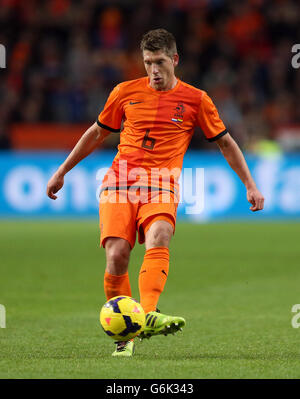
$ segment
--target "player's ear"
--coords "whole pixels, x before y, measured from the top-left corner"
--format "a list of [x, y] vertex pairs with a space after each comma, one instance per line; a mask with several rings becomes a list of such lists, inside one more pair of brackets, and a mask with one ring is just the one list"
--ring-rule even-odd
[[179, 56], [177, 53], [173, 55], [173, 64], [175, 68], [178, 64], [179, 62]]

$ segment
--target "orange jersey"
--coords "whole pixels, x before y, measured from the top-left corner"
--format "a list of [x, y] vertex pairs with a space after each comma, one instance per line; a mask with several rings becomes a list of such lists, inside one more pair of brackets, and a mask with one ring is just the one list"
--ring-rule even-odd
[[[117, 177], [116, 185], [133, 184], [136, 180], [141, 185], [156, 186], [160, 187], [164, 186], [163, 178], [156, 182], [156, 176], [165, 174], [161, 171], [174, 170], [171, 186], [176, 189], [177, 184], [182, 166], [184, 155], [188, 147], [196, 126], [200, 126], [206, 137], [209, 141], [213, 141], [225, 134], [227, 131], [212, 101], [205, 91], [196, 88], [178, 79], [176, 86], [170, 91], [158, 91], [150, 87], [148, 77], [121, 83], [112, 90], [103, 110], [98, 117], [97, 123], [101, 127], [113, 132], [119, 132], [123, 120], [123, 129], [120, 136], [120, 142], [117, 153], [110, 170], [114, 172]], [[109, 172], [104, 179], [103, 187], [109, 186]], [[122, 169], [126, 160], [126, 172]]]

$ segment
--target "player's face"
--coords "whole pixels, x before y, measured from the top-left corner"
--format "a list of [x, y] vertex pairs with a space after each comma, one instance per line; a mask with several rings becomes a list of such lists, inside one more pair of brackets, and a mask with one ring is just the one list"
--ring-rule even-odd
[[143, 50], [143, 58], [146, 71], [148, 76], [150, 80], [150, 86], [156, 90], [164, 91], [172, 89], [176, 83], [176, 78], [174, 72], [174, 70], [178, 63], [179, 58], [178, 54], [174, 54], [172, 58], [165, 54], [165, 52], [161, 50], [153, 52], [148, 50]]

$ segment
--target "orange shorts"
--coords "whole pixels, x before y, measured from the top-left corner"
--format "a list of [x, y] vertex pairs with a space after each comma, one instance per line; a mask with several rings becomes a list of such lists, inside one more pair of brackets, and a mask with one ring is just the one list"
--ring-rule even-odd
[[99, 210], [101, 238], [100, 239], [100, 246], [105, 247], [105, 242], [108, 237], [118, 237], [127, 240], [133, 249], [136, 239], [136, 234], [138, 231], [138, 241], [141, 245], [145, 240], [145, 233], [153, 222], [157, 220], [167, 220], [173, 227], [173, 235], [175, 231], [176, 218], [178, 202], [175, 195], [168, 191], [161, 191], [151, 195], [151, 202], [149, 199], [151, 194], [145, 193], [141, 193], [139, 200], [130, 198], [131, 200], [128, 199], [128, 190], [124, 189], [103, 190], [100, 195]]

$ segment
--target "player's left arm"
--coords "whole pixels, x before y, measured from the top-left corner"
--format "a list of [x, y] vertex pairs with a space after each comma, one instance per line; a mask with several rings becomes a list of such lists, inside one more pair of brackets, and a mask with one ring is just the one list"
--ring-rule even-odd
[[235, 141], [230, 135], [231, 134], [227, 133], [220, 138], [216, 142], [220, 150], [230, 166], [238, 175], [244, 184], [246, 188], [247, 192], [247, 199], [251, 204], [250, 210], [254, 212], [254, 211], [258, 211], [263, 209], [264, 205], [264, 197], [257, 188], [255, 183], [252, 177], [242, 152], [239, 147]]

